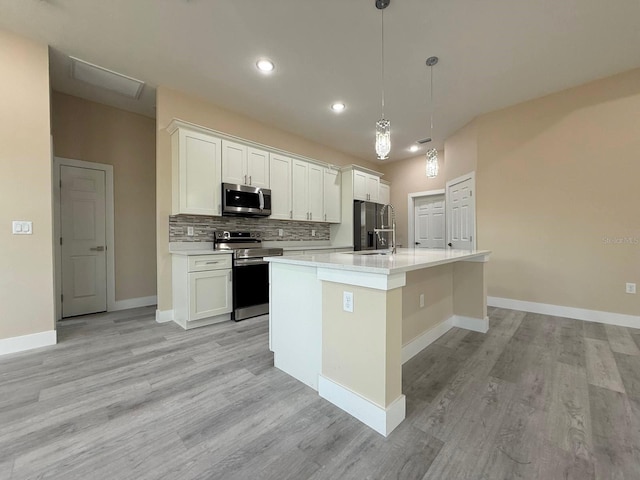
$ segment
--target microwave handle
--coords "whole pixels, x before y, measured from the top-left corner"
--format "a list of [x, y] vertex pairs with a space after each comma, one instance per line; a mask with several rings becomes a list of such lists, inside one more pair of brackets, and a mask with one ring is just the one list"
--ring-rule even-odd
[[264, 208], [264, 195], [261, 189], [259, 191], [258, 189], [259, 202], [259, 206], [260, 210], [263, 210]]

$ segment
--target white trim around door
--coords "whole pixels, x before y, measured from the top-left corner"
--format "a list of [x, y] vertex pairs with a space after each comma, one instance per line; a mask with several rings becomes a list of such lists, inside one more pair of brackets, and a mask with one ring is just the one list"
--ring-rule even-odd
[[55, 254], [55, 281], [56, 319], [60, 320], [62, 316], [61, 294], [62, 286], [61, 268], [62, 262], [60, 240], [61, 225], [60, 212], [60, 166], [67, 166], [105, 171], [106, 185], [106, 249], [107, 301], [107, 311], [118, 310], [115, 299], [115, 251], [114, 228], [114, 195], [113, 166], [109, 165], [59, 157], [54, 157], [53, 179], [54, 213], [54, 232], [53, 243]]
[[[407, 222], [408, 228], [407, 244], [406, 248], [414, 248], [415, 228], [415, 205], [416, 199], [428, 196], [442, 195], [445, 194], [445, 189], [436, 189], [438, 190], [433, 190], [410, 193], [408, 195], [408, 224]], [[445, 217], [445, 223], [447, 220]]]

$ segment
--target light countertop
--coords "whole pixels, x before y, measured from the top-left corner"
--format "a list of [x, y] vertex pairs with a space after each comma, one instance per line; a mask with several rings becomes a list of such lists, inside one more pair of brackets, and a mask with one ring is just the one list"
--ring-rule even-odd
[[396, 254], [390, 255], [366, 255], [372, 251], [348, 253], [322, 253], [307, 255], [273, 257], [264, 258], [270, 262], [360, 272], [384, 274], [393, 274], [422, 269], [459, 261], [485, 261], [491, 252], [487, 250], [476, 250], [402, 249], [398, 248]]

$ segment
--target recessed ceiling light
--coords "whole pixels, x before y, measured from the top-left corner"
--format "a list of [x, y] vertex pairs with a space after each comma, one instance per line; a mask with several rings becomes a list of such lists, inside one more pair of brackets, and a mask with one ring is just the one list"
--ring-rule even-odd
[[416, 145], [413, 145], [409, 148], [410, 152], [417, 152], [419, 149], [420, 148]]
[[342, 112], [344, 109], [345, 111], [346, 106], [344, 103], [340, 102], [337, 102], [333, 104], [332, 103], [331, 108], [332, 110], [337, 113]]
[[275, 66], [273, 62], [267, 59], [261, 59], [256, 62], [256, 64], [257, 68], [262, 72], [267, 73], [271, 72], [274, 70]]

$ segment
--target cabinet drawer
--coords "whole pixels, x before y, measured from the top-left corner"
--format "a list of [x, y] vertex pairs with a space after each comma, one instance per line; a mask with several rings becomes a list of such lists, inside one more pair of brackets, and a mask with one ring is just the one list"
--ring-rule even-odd
[[226, 254], [224, 255], [194, 255], [188, 257], [188, 271], [191, 272], [205, 271], [223, 269], [230, 269], [232, 266], [232, 259], [230, 254]]

